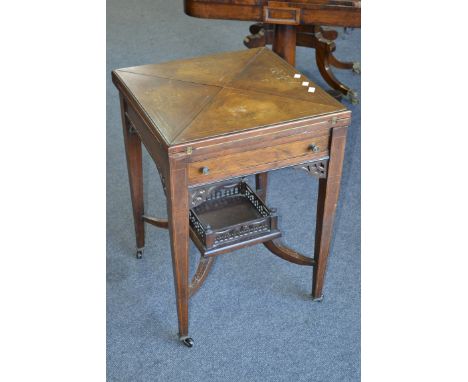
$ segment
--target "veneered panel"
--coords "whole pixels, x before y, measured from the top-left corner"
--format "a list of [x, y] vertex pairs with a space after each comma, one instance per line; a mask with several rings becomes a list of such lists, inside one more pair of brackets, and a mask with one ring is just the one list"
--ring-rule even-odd
[[167, 143], [171, 143], [174, 139], [193, 119], [203, 108], [222, 88], [209, 86], [174, 80], [118, 71], [118, 74], [134, 97], [154, 123], [157, 130]]
[[217, 54], [183, 60], [169, 62], [158, 64], [146, 65], [121, 69], [118, 71], [123, 71], [167, 78], [207, 85], [222, 86], [243, 70], [246, 65], [262, 50], [260, 49], [253, 49], [234, 52], [221, 53]]
[[187, 127], [177, 138], [173, 143], [180, 143], [229, 133], [249, 129], [305, 118], [312, 115], [318, 115], [336, 111], [336, 107], [283, 97], [265, 93], [257, 93], [253, 91], [230, 89], [223, 89]]

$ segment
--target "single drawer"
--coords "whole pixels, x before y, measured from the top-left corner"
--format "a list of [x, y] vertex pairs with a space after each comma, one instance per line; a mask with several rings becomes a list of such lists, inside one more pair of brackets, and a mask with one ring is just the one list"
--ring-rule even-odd
[[272, 143], [271, 146], [209, 158], [209, 159], [189, 163], [188, 170], [189, 182], [192, 184], [205, 183], [210, 181], [244, 175], [292, 165], [328, 155], [329, 139], [329, 134], [290, 142], [277, 144]]

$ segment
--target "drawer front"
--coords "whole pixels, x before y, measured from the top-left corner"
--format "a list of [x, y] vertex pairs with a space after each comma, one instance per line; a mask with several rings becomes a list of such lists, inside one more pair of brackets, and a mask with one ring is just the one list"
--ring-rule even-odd
[[279, 144], [248, 151], [234, 153], [189, 163], [188, 168], [188, 172], [189, 180], [191, 184], [205, 183], [210, 181], [255, 173], [300, 163], [313, 159], [317, 159], [322, 157], [328, 155], [329, 139], [329, 134], [301, 140]]
[[283, 7], [277, 7], [265, 6], [263, 9], [263, 21], [266, 23], [280, 24], [287, 25], [300, 25], [301, 8]]

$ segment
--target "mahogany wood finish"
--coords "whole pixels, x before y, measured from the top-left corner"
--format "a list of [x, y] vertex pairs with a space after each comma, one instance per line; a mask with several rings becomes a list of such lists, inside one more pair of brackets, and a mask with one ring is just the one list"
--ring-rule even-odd
[[[350, 123], [351, 112], [281, 58], [265, 47], [152, 65], [120, 69], [112, 72], [112, 80], [120, 92], [122, 120], [137, 244], [140, 250], [144, 244], [144, 223], [169, 229], [180, 338], [187, 346], [193, 346], [193, 340], [188, 337], [189, 313], [189, 299], [203, 284], [213, 264], [213, 256], [246, 246], [262, 243], [274, 254], [290, 262], [313, 267], [313, 282], [312, 293], [315, 300], [321, 297], [332, 232], [333, 220], [338, 196], [347, 127]], [[219, 190], [221, 183], [252, 174], [256, 174], [256, 194], [262, 200], [251, 199], [264, 212], [267, 189], [267, 171], [298, 165], [319, 179], [319, 190], [314, 258], [306, 257], [279, 242], [275, 216], [270, 234], [235, 241], [223, 247], [206, 251], [189, 221], [190, 210], [207, 201], [206, 190]], [[166, 194], [168, 219], [164, 220], [145, 215], [143, 201], [142, 143], [155, 163]], [[189, 280], [189, 236], [200, 249], [202, 255], [194, 276]], [[279, 17], [274, 11], [270, 16]]]
[[[256, 24], [251, 25], [249, 29], [251, 34], [244, 39], [244, 45], [250, 48], [255, 48], [262, 47], [266, 45], [272, 45], [274, 40], [275, 32], [275, 24], [256, 23]], [[298, 25], [296, 28], [296, 46], [315, 48], [313, 36], [315, 27], [312, 25]], [[325, 29], [320, 26], [320, 31], [325, 39], [330, 40], [336, 40], [338, 37], [338, 33], [334, 30]], [[341, 69], [352, 69], [347, 67]]]
[[285, 25], [277, 24], [275, 28], [273, 44], [273, 51], [279, 55], [292, 65], [295, 65], [296, 45], [296, 39], [297, 33], [295, 25]]
[[[263, 243], [268, 250], [279, 257], [284, 259], [290, 262], [301, 265], [309, 265], [311, 266], [315, 264], [315, 261], [311, 258], [303, 255], [284, 245], [280, 239], [275, 239], [270, 241]], [[266, 200], [267, 194], [267, 186], [268, 180], [267, 173], [256, 174], [256, 190], [258, 195], [264, 200]]]
[[[216, 257], [201, 257], [195, 273], [190, 284], [190, 297], [196, 293], [203, 284], [206, 279], [213, 264]], [[143, 216], [143, 221], [157, 227], [162, 228], [169, 229], [169, 224], [167, 220], [160, 219], [144, 215]], [[190, 233], [192, 238], [192, 230]]]
[[332, 139], [327, 177], [319, 179], [319, 183], [317, 207], [316, 228], [315, 240], [313, 277], [312, 294], [313, 299], [320, 301], [324, 298], [322, 293], [327, 262], [330, 247], [334, 217], [338, 201], [346, 138], [346, 128], [340, 127], [332, 130]]
[[277, 229], [277, 220], [276, 209], [270, 209], [265, 204], [256, 194], [244, 178], [240, 178], [196, 188], [191, 192], [189, 197], [191, 206], [189, 217], [191, 230], [196, 236], [194, 242], [203, 256], [214, 256], [226, 251], [226, 247], [230, 251], [243, 247], [247, 243], [262, 242], [276, 238], [281, 236], [281, 232]]
[[334, 89], [350, 99], [351, 103], [358, 103], [358, 97], [356, 92], [340, 82], [333, 74], [331, 66], [352, 69], [359, 65], [356, 63], [344, 63], [337, 60], [332, 54], [335, 50], [336, 46], [334, 42], [324, 38], [319, 27], [315, 27], [315, 31], [313, 39], [313, 43], [316, 50], [316, 60], [317, 66], [324, 80]]
[[284, 259], [290, 262], [301, 265], [308, 265], [310, 266], [315, 265], [315, 260], [305, 256], [289, 248], [282, 243], [279, 239], [275, 239], [264, 243], [265, 247], [269, 249], [271, 252], [279, 257]]
[[[190, 180], [197, 183], [213, 180], [221, 173], [235, 177], [239, 175], [246, 175], [246, 169], [254, 166], [258, 169], [263, 168], [267, 169], [272, 162], [282, 160], [288, 161], [290, 158], [303, 157], [304, 161], [321, 158], [328, 153], [328, 148], [329, 137], [327, 132], [325, 135], [292, 142], [285, 141], [298, 138], [293, 136], [275, 142], [275, 146], [271, 147], [265, 147], [232, 154], [227, 154], [222, 158], [210, 158], [205, 160], [189, 163], [188, 174]], [[321, 151], [315, 152], [309, 148], [313, 145], [319, 147]], [[202, 169], [206, 167], [210, 169], [208, 174], [203, 174]]]
[[310, 47], [316, 49], [316, 61], [321, 74], [326, 82], [340, 94], [348, 98], [354, 103], [358, 102], [357, 94], [348, 87], [340, 82], [332, 73], [331, 66], [341, 69], [345, 69], [360, 73], [360, 68], [357, 63], [345, 63], [337, 60], [333, 53], [336, 48], [333, 42], [337, 37], [336, 31], [324, 31], [322, 26], [360, 27], [361, 2], [357, 0], [279, 0], [275, 1], [263, 0], [184, 0], [185, 13], [191, 16], [203, 18], [256, 21], [261, 22], [251, 26], [250, 30], [252, 34], [244, 39], [244, 44], [250, 48], [257, 48], [269, 44], [273, 44], [273, 50], [291, 64], [295, 64], [295, 45]]
[[[191, 16], [202, 18], [252, 21], [265, 22], [265, 8], [276, 10], [281, 9], [286, 12], [289, 9], [300, 9], [300, 23], [311, 25], [360, 27], [360, 14], [361, 0], [278, 0], [274, 1], [266, 0], [184, 0], [184, 5], [185, 13]], [[296, 21], [296, 13], [290, 11], [288, 15], [284, 14], [281, 17], [285, 23]]]
[[267, 173], [259, 173], [261, 174], [256, 174], [256, 191], [259, 196], [264, 200], [266, 200], [267, 196], [267, 188], [268, 184], [267, 179]]

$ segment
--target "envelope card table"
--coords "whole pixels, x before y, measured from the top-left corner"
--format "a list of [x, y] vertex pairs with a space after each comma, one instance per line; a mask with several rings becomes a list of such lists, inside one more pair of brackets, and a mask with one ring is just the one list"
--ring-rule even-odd
[[[188, 336], [189, 300], [205, 280], [216, 256], [243, 247], [262, 243], [274, 254], [293, 263], [312, 267], [312, 299], [320, 302], [332, 234], [332, 228], [338, 197], [347, 130], [351, 117], [351, 112], [268, 48], [258, 48], [249, 50], [219, 54], [165, 63], [119, 69], [112, 72], [113, 81], [119, 91], [137, 248], [137, 258], [141, 258], [145, 244], [145, 224], [169, 229], [180, 339], [186, 346], [193, 346], [193, 339]], [[314, 256], [309, 258], [281, 243], [277, 211], [269, 207], [266, 200], [267, 172], [286, 167], [298, 167], [319, 179]], [[168, 220], [146, 215], [143, 200], [142, 143], [156, 164], [167, 200]], [[189, 278], [189, 241], [190, 237], [202, 254], [194, 277]], [[255, 186], [250, 185], [246, 178], [255, 174]]]

